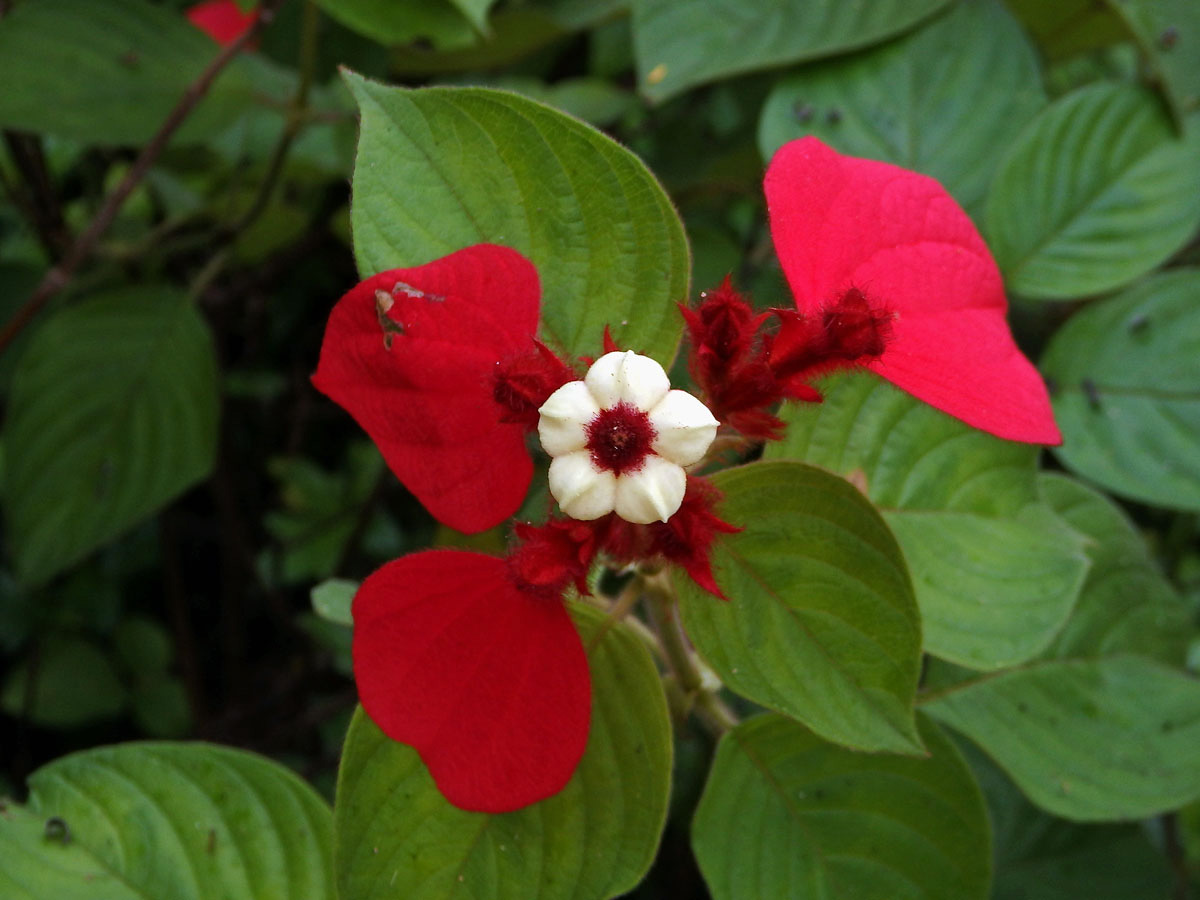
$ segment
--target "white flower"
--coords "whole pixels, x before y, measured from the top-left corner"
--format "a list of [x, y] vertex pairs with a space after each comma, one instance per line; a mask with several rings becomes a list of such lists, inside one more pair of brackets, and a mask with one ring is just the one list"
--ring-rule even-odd
[[626, 521], [641, 524], [668, 520], [681, 506], [686, 487], [685, 467], [702, 460], [716, 434], [718, 422], [700, 401], [683, 391], [671, 390], [667, 375], [658, 362], [630, 351], [606, 353], [592, 365], [584, 379], [563, 385], [540, 407], [539, 434], [543, 448], [553, 458], [549, 472], [550, 491], [568, 517], [585, 520], [597, 519], [613, 511]]

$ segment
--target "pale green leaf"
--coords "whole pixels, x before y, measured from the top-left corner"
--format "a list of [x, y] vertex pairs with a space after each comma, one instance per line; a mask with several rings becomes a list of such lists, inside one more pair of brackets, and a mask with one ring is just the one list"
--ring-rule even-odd
[[687, 4], [668, 0], [633, 0], [633, 24], [639, 88], [650, 98], [658, 102], [696, 85], [725, 76], [829, 56], [878, 43], [909, 28], [946, 5], [947, 0], [877, 0], [871, 3], [846, 3], [839, 0], [761, 0], [752, 4], [733, 0], [696, 0]]
[[772, 713], [744, 722], [723, 738], [693, 825], [693, 847], [714, 900], [826, 900], [833, 897], [860, 900], [986, 900], [991, 871], [990, 829], [982, 797], [969, 769], [950, 741], [927, 719], [919, 719], [921, 739], [930, 752], [926, 758], [857, 753], [826, 743], [796, 723]]
[[843, 153], [892, 163], [936, 178], [969, 212], [979, 210], [1000, 157], [1025, 123], [1046, 104], [1035, 51], [999, 0], [960, 4], [900, 39], [845, 58], [800, 68], [775, 84], [763, 108], [758, 129], [759, 150], [767, 161], [786, 142], [811, 133]]
[[[341, 900], [371, 897], [411, 900], [606, 900], [629, 891], [640, 881], [654, 857], [666, 813], [671, 763], [670, 725], [658, 674], [643, 644], [621, 625], [607, 632], [589, 652], [593, 692], [592, 721], [587, 750], [571, 781], [558, 795], [518, 811], [501, 814], [469, 812], [452, 807], [438, 791], [415, 750], [388, 739], [360, 709], [353, 720], [343, 753], [335, 815], [335, 859]], [[597, 610], [579, 606], [572, 611], [586, 644], [604, 620]]]
[[1054, 336], [1041, 364], [1056, 388], [1052, 396], [1056, 417], [1064, 435], [1064, 445], [1054, 451], [1070, 470], [1118, 494], [1168, 508], [1200, 510], [1200, 468], [1194, 462], [1200, 455], [1200, 306], [1196, 301], [1200, 287], [1200, 269], [1177, 269], [1155, 275], [1115, 297], [1093, 303], [1068, 321]]
[[[11, 807], [0, 812], [0, 885], [6, 898], [17, 900], [212, 900], [258, 900], [269, 897], [333, 900], [330, 810], [313, 789], [280, 765], [245, 751], [203, 744], [131, 743], [68, 755], [37, 770], [29, 779], [30, 793], [26, 809]], [[67, 837], [46, 837], [46, 819], [61, 818]]]
[[1123, 511], [1106, 496], [1062, 474], [1041, 474], [1039, 481], [1047, 502], [1073, 527], [1090, 539], [1087, 551], [1092, 564], [1072, 616], [1046, 652], [1046, 656], [1062, 658], [1134, 653], [1182, 666], [1189, 641], [1197, 634], [1187, 605], [1158, 568], [1143, 538]]
[[860, 749], [921, 752], [911, 712], [922, 641], [916, 608], [900, 549], [877, 512], [860, 493], [844, 481], [812, 467], [786, 463], [756, 463], [718, 473], [711, 479], [724, 496], [718, 514], [743, 531], [721, 536], [713, 548], [712, 561], [717, 581], [729, 600], [718, 600], [682, 575], [677, 576], [684, 627], [701, 655], [731, 690], [799, 720], [828, 740]]
[[972, 739], [993, 758], [1036, 805], [1061, 818], [1084, 821], [1138, 819], [1170, 810], [1200, 797], [1200, 768], [1196, 764], [1196, 748], [1200, 743], [1200, 681], [1141, 657], [1115, 656], [1093, 661], [1048, 661], [959, 685], [929, 699], [922, 707], [936, 718]]
[[784, 440], [766, 447], [768, 459], [798, 459], [838, 472], [860, 486], [881, 509], [905, 553], [921, 613], [926, 652], [976, 669], [994, 669], [1024, 661], [1042, 651], [1067, 619], [1089, 565], [1079, 537], [1039, 501], [1036, 478], [1037, 447], [1002, 440], [972, 428], [915, 399], [868, 373], [827, 378], [823, 383], [824, 403], [786, 406], [782, 415], [789, 427]]
[[214, 460], [218, 413], [216, 365], [209, 328], [183, 295], [166, 286], [131, 287], [85, 300], [48, 318], [33, 336], [15, 371], [5, 429], [7, 518], [17, 574], [25, 583], [38, 584], [150, 515], [208, 474]]
[[353, 184], [352, 220], [356, 255], [363, 276], [391, 268], [418, 265], [472, 244], [490, 242], [510, 246], [528, 256], [537, 267], [542, 289], [542, 337], [567, 356], [599, 355], [606, 324], [619, 344], [667, 362], [673, 357], [682, 325], [674, 303], [687, 297], [690, 259], [682, 224], [658, 182], [635, 156], [591, 127], [536, 102], [506, 92], [472, 88], [395, 89], [347, 75], [362, 112], [362, 130]]
[[1156, 267], [1185, 243], [1200, 223], [1200, 167], [1194, 163], [1200, 150], [1200, 138], [1180, 139], [1159, 100], [1150, 91], [1127, 85], [1099, 83], [1061, 97], [1030, 123], [1004, 159], [989, 192], [984, 229], [1009, 288], [1022, 296], [1044, 299], [1074, 299], [1117, 288]]

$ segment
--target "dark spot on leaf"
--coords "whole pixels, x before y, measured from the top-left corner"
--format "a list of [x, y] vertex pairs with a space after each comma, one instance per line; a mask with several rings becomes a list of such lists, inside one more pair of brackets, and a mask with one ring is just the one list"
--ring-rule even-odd
[[1087, 399], [1089, 405], [1092, 410], [1097, 411], [1101, 410], [1101, 397], [1095, 381], [1089, 377], [1085, 377], [1081, 382], [1081, 388]]
[[1145, 314], [1138, 314], [1130, 319], [1127, 326], [1129, 332], [1135, 334], [1144, 330], [1149, 323], [1149, 317]]
[[71, 836], [69, 828], [66, 822], [62, 818], [55, 816], [47, 819], [44, 828], [44, 836], [47, 841], [54, 841], [66, 845], [71, 842]]
[[1170, 50], [1174, 48], [1178, 42], [1179, 38], [1179, 32], [1177, 26], [1169, 26], [1160, 33], [1158, 40], [1158, 44], [1161, 49], [1166, 50]]
[[1165, 721], [1160, 725], [1160, 730], [1164, 733], [1168, 733], [1172, 731], [1174, 727], [1173, 722], [1169, 721]]
[[815, 114], [815, 109], [811, 104], [801, 101], [797, 101], [792, 108], [793, 114], [797, 122], [801, 124], [805, 124], [811, 121]]
[[830, 108], [826, 114], [826, 120], [828, 124], [833, 125], [839, 124], [843, 116], [841, 110], [835, 107], [836, 108]]
[[1017, 705], [1018, 712], [1022, 713], [1026, 713], [1028, 710], [1027, 704], [1023, 702], [1019, 702]]

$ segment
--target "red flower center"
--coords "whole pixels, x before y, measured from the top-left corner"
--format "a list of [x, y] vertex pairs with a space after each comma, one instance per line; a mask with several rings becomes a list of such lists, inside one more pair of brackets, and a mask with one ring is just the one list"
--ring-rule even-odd
[[627, 471], [635, 471], [641, 467], [657, 434], [646, 413], [626, 402], [620, 402], [614, 407], [602, 410], [587, 426], [587, 447], [596, 465], [620, 475]]

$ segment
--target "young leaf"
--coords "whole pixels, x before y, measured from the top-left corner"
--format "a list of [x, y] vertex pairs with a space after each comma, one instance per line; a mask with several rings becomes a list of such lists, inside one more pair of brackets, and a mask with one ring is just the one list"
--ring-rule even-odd
[[17, 882], [30, 900], [84, 897], [108, 900], [204, 900], [215, 897], [244, 900], [273, 896], [333, 900], [330, 812], [323, 800], [303, 781], [276, 763], [243, 751], [203, 744], [134, 743], [85, 751], [58, 759], [29, 776], [30, 794], [26, 809], [0, 810], [0, 885]]
[[1065, 521], [1092, 540], [1086, 549], [1092, 564], [1072, 616], [1045, 653], [1049, 658], [1092, 657], [1132, 652], [1180, 667], [1184, 662], [1189, 641], [1197, 634], [1187, 605], [1157, 567], [1144, 538], [1122, 510], [1106, 496], [1064, 475], [1044, 472], [1038, 479], [1047, 502]]
[[1042, 361], [1046, 372], [1056, 383], [1055, 412], [1065, 436], [1064, 446], [1054, 451], [1069, 469], [1115, 492], [1144, 502], [1176, 509], [1200, 510], [1200, 468], [1182, 463], [1200, 455], [1200, 309], [1195, 300], [1200, 287], [1200, 269], [1177, 269], [1152, 276], [1117, 296], [1088, 305], [1055, 334]]
[[214, 459], [218, 414], [216, 362], [207, 325], [183, 295], [165, 286], [128, 288], [92, 298], [57, 313], [36, 331], [15, 373], [4, 435], [7, 454], [7, 516], [18, 578], [37, 585], [154, 512], [208, 474]]
[[1011, 291], [1038, 299], [1074, 299], [1116, 288], [1147, 272], [1172, 255], [1193, 234], [1200, 221], [1200, 167], [1194, 165], [1200, 138], [1181, 139], [1154, 94], [1134, 86], [1099, 83], [1074, 92], [1056, 101], [1032, 122], [1008, 153], [992, 185], [985, 218], [985, 233]]
[[668, 0], [635, 0], [633, 7], [634, 46], [637, 59], [639, 89], [658, 103], [693, 86], [729, 75], [830, 56], [877, 43], [906, 30], [946, 5], [947, 0], [878, 0], [868, 5], [846, 4], [833, 0], [778, 0], [748, 4], [733, 0], [706, 0], [700, 3], [681, 4]]
[[977, 214], [1001, 155], [1022, 127], [1046, 103], [1035, 51], [999, 0], [959, 4], [904, 37], [852, 56], [797, 70], [778, 81], [763, 106], [758, 132], [759, 150], [768, 161], [785, 142], [812, 133], [843, 153], [889, 162], [935, 177], [967, 211]]
[[723, 519], [744, 529], [717, 542], [712, 557], [717, 581], [729, 600], [721, 602], [683, 576], [677, 578], [684, 625], [698, 651], [732, 691], [798, 719], [827, 740], [859, 749], [919, 753], [921, 748], [911, 714], [921, 647], [920, 624], [902, 556], [884, 522], [866, 499], [846, 481], [802, 464], [763, 462], [725, 471], [712, 478], [725, 497], [718, 510]]
[[920, 736], [930, 755], [920, 759], [882, 754], [858, 754], [824, 742], [798, 724], [778, 715], [768, 714], [744, 722], [723, 738], [693, 825], [693, 844], [702, 872], [715, 900], [817, 900], [854, 897], [858, 900], [985, 900], [991, 873], [990, 830], [982, 796], [971, 773], [951, 742], [929, 720], [919, 717]]
[[1067, 618], [1084, 580], [1088, 562], [1078, 535], [1063, 526], [1039, 500], [1036, 479], [1037, 448], [1001, 440], [973, 429], [865, 373], [836, 376], [823, 381], [825, 403], [786, 406], [782, 414], [789, 426], [784, 440], [766, 447], [767, 459], [799, 459], [842, 474], [861, 486], [882, 511], [906, 555], [922, 617], [926, 652], [972, 668], [993, 669], [1025, 661], [1044, 649]]
[[[502, 900], [605, 900], [628, 891], [642, 878], [654, 856], [665, 815], [671, 768], [670, 726], [658, 675], [646, 649], [622, 626], [608, 631], [589, 653], [593, 691], [591, 732], [584, 757], [566, 789], [551, 798], [512, 813], [497, 814], [473, 813], [454, 808], [441, 796], [415, 750], [388, 739], [360, 710], [353, 720], [343, 754], [335, 813], [335, 862], [340, 895], [348, 898], [389, 891], [398, 896]], [[597, 610], [576, 606], [572, 612], [585, 644], [598, 633], [604, 619]]]
[[310, 597], [314, 612], [322, 618], [333, 623], [347, 626], [352, 625], [351, 606], [354, 595], [359, 586], [358, 582], [337, 578], [329, 578], [311, 588]]
[[959, 685], [926, 701], [923, 708], [942, 722], [969, 737], [995, 760], [1035, 804], [1057, 816], [1078, 821], [1099, 821], [1143, 818], [1176, 808], [1200, 797], [1200, 771], [1195, 764], [1195, 749], [1200, 739], [1200, 681], [1141, 657], [1117, 656], [1099, 660], [1044, 662]]
[[562, 113], [508, 92], [467, 88], [395, 89], [348, 74], [346, 78], [362, 112], [362, 128], [353, 184], [352, 219], [356, 257], [363, 277], [392, 268], [421, 264], [472, 244], [491, 242], [515, 248], [535, 263], [543, 291], [541, 337], [568, 356], [599, 356], [604, 326], [609, 325], [618, 344], [668, 363], [678, 343], [681, 325], [674, 303], [687, 297], [690, 259], [682, 224], [658, 182], [636, 157], [594, 129]]

